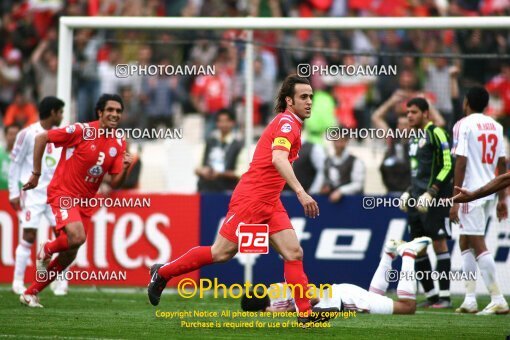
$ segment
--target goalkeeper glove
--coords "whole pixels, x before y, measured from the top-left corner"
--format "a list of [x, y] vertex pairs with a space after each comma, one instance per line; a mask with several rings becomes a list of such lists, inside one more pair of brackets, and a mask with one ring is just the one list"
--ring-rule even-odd
[[399, 205], [399, 209], [404, 212], [407, 212], [408, 210], [407, 203], [408, 199], [409, 201], [410, 195], [408, 192], [404, 192], [400, 197]]
[[428, 211], [428, 207], [430, 206], [433, 199], [433, 196], [428, 192], [426, 192], [420, 196], [417, 203], [416, 208], [420, 213], [425, 213]]

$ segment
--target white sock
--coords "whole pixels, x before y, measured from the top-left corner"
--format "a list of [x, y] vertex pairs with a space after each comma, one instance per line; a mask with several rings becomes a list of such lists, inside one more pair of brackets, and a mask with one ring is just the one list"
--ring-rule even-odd
[[381, 295], [385, 295], [389, 284], [387, 281], [387, 271], [392, 269], [392, 263], [393, 259], [388, 253], [383, 253], [377, 269], [371, 281], [369, 291]]
[[499, 303], [503, 302], [504, 300], [498, 285], [496, 278], [496, 270], [495, 263], [494, 259], [489, 251], [485, 251], [477, 257], [478, 266], [479, 266], [482, 277], [489, 292], [490, 293], [492, 302]]
[[[475, 277], [477, 270], [477, 263], [474, 255], [472, 249], [468, 249], [461, 252], [463, 261], [462, 266], [463, 271], [467, 277]], [[465, 285], [466, 293], [464, 301], [467, 303], [476, 302], [476, 280], [466, 280]]]
[[24, 281], [25, 271], [31, 254], [31, 250], [32, 244], [22, 239], [21, 239], [16, 249], [15, 254], [16, 255], [15, 262], [14, 275], [14, 279]]
[[399, 299], [409, 299], [416, 300], [416, 294], [417, 284], [414, 275], [410, 275], [410, 273], [415, 271], [415, 259], [416, 255], [408, 252], [404, 251], [402, 258], [402, 265], [401, 272], [409, 274], [407, 275], [402, 275], [397, 287], [397, 294]]

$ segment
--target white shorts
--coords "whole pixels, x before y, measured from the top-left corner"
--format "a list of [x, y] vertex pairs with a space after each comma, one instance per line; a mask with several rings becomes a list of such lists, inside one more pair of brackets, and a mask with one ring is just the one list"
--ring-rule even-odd
[[489, 219], [492, 215], [494, 211], [495, 205], [495, 200], [487, 200], [481, 203], [476, 202], [462, 203], [460, 204], [459, 213], [459, 229], [460, 235], [478, 235], [483, 236], [485, 232]]
[[324, 293], [325, 296], [321, 298], [321, 300], [317, 306], [325, 308], [330, 307], [335, 307], [340, 308], [340, 302], [342, 302], [344, 310], [351, 310], [361, 312], [367, 312], [371, 314], [393, 314], [393, 307], [394, 301], [387, 297], [370, 292], [360, 287], [350, 284], [332, 284], [332, 297], [330, 298], [327, 289]]
[[19, 215], [20, 226], [23, 228], [30, 228], [37, 229], [42, 223], [41, 219], [44, 215], [50, 226], [55, 226], [56, 224], [55, 216], [53, 214], [51, 208], [48, 204], [37, 204], [35, 205], [23, 207]]

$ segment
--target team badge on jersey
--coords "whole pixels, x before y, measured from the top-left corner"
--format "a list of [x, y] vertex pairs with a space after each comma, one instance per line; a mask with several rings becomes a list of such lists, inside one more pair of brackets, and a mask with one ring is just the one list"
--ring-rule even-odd
[[291, 131], [292, 129], [291, 125], [287, 123], [286, 122], [283, 126], [282, 124], [281, 130], [282, 132], [287, 133]]
[[88, 170], [89, 175], [93, 176], [94, 177], [99, 177], [103, 172], [103, 170], [101, 166], [99, 165], [95, 165]]
[[117, 154], [117, 149], [115, 147], [111, 147], [109, 150], [109, 154], [111, 157], [115, 157]]
[[70, 134], [74, 133], [76, 128], [75, 125], [70, 125], [66, 127], [66, 132]]
[[422, 138], [423, 139], [420, 139], [418, 143], [418, 147], [421, 148], [424, 146], [425, 146], [426, 142], [426, 139]]
[[96, 147], [93, 143], [91, 146], [91, 150], [94, 151], [96, 150]]

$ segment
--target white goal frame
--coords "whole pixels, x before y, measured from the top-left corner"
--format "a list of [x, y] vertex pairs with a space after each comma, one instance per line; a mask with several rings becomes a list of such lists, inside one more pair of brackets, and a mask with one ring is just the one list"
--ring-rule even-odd
[[[238, 17], [231, 18], [217, 17], [65, 17], [60, 18], [59, 28], [58, 57], [57, 96], [66, 103], [64, 110], [64, 124], [70, 122], [73, 35], [73, 29], [87, 28], [92, 29], [132, 29], [155, 30], [163, 29], [170, 30], [216, 30], [239, 29], [247, 30], [246, 41], [245, 95], [246, 99], [245, 136], [245, 144], [248, 156], [250, 158], [253, 141], [253, 57], [254, 51], [252, 42], [253, 36], [253, 30], [296, 30], [300, 29], [319, 30], [354, 30], [358, 29], [379, 30], [406, 29], [425, 29], [429, 30], [452, 29], [510, 29], [510, 17], [400, 17], [396, 18], [388, 17], [380, 18], [376, 17], [360, 18], [330, 17], [326, 18]], [[252, 262], [248, 260], [245, 269], [245, 281], [253, 282]]]

